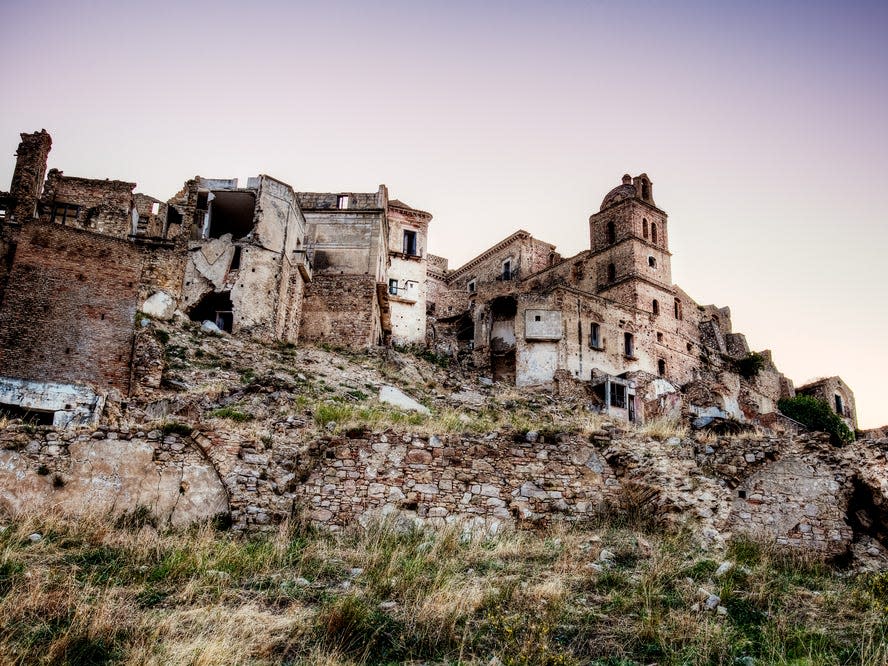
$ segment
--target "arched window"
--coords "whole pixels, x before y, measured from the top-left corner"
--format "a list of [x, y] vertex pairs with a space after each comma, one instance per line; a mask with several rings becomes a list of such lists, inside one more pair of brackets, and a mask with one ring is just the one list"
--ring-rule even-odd
[[647, 239], [649, 234], [648, 227], [648, 222], [646, 218], [643, 218], [643, 222], [642, 226], [643, 236], [644, 239]]
[[608, 282], [614, 282], [616, 278], [616, 272], [615, 265], [612, 263], [608, 265], [607, 272], [608, 278]]
[[666, 364], [665, 360], [659, 358], [658, 363], [658, 374], [661, 376], [665, 376], [666, 372]]
[[652, 310], [654, 315], [658, 315], [660, 314], [660, 310], [659, 303], [657, 299], [652, 300]]
[[651, 223], [651, 240], [653, 243], [657, 243], [658, 239], [657, 232], [657, 227], [655, 223]]
[[611, 244], [615, 243], [616, 239], [615, 226], [613, 222], [608, 222], [607, 227], [607, 243]]
[[680, 320], [683, 318], [682, 311], [682, 305], [680, 300], [677, 297], [674, 301], [674, 313], [675, 319]]

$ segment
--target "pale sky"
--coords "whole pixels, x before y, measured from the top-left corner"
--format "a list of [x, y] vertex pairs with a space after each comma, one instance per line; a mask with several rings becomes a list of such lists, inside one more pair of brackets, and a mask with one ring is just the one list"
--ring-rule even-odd
[[268, 173], [300, 190], [373, 191], [384, 182], [393, 196], [432, 213], [430, 250], [457, 265], [519, 228], [556, 245], [565, 257], [588, 247], [588, 217], [625, 172], [650, 174], [657, 204], [669, 214], [674, 281], [700, 303], [731, 306], [735, 331], [745, 332], [753, 349], [771, 349], [778, 367], [798, 385], [819, 376], [840, 374], [854, 390], [861, 427], [888, 425], [888, 277], [888, 215], [882, 201], [888, 186], [888, 3], [880, 2], [401, 2], [54, 2], [2, 0], [0, 55], [0, 189], [8, 188], [19, 132], [47, 129], [54, 139], [49, 165], [72, 175], [137, 181], [139, 190], [166, 200], [191, 176], [240, 177]]

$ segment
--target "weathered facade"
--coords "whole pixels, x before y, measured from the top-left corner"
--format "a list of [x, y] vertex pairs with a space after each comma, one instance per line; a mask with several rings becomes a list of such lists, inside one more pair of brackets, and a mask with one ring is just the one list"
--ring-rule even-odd
[[[628, 175], [604, 197], [599, 211], [589, 217], [590, 249], [565, 259], [551, 245], [533, 238], [525, 231], [516, 232], [455, 270], [447, 271], [445, 261], [430, 271], [430, 298], [435, 304], [436, 330], [446, 330], [471, 353], [474, 366], [489, 372], [493, 379], [523, 386], [551, 384], [559, 374], [588, 384], [589, 400], [604, 412], [633, 420], [684, 413], [702, 419], [717, 417], [747, 420], [777, 412], [778, 399], [794, 395], [792, 383], [776, 369], [768, 350], [755, 355], [756, 367], [748, 373], [744, 365], [751, 353], [743, 335], [732, 331], [730, 309], [698, 304], [672, 281], [667, 214], [654, 204], [652, 180], [643, 173], [635, 178]], [[840, 409], [853, 412], [853, 398], [846, 386], [835, 394], [843, 396]]]
[[[46, 165], [52, 141], [46, 130], [22, 136], [10, 192], [0, 194], [0, 378], [21, 382], [13, 406], [34, 411], [44, 398], [28, 398], [27, 382], [56, 382], [95, 392], [127, 396], [133, 389], [132, 358], [144, 356], [133, 330], [137, 311], [168, 320], [176, 311], [222, 330], [266, 341], [321, 342], [343, 347], [428, 344], [465, 357], [494, 380], [527, 387], [580, 382], [596, 409], [631, 421], [682, 414], [705, 420], [716, 417], [750, 420], [777, 413], [777, 400], [794, 394], [792, 382], [779, 373], [767, 351], [757, 354], [749, 372], [750, 351], [743, 335], [732, 331], [730, 309], [698, 304], [672, 281], [668, 215], [655, 204], [650, 177], [626, 175], [589, 218], [590, 249], [565, 259], [552, 246], [521, 229], [453, 271], [446, 260], [427, 253], [430, 214], [390, 197], [384, 184], [374, 192], [301, 192], [265, 174], [249, 180], [244, 188], [234, 179], [191, 178], [167, 201], [137, 192], [135, 182], [74, 178]], [[856, 424], [853, 393], [838, 377], [803, 387], [831, 404], [852, 426]]]

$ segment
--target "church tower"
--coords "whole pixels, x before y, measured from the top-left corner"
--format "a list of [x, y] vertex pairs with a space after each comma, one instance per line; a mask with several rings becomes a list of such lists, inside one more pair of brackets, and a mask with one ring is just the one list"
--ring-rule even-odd
[[666, 213], [657, 207], [653, 198], [653, 183], [645, 173], [633, 178], [627, 174], [623, 176], [622, 183], [609, 192], [602, 202], [599, 212], [590, 216], [591, 257], [593, 261], [597, 293], [608, 299], [659, 315], [661, 311], [668, 312], [672, 310], [674, 293], [671, 272], [671, 254], [668, 247], [668, 229]]

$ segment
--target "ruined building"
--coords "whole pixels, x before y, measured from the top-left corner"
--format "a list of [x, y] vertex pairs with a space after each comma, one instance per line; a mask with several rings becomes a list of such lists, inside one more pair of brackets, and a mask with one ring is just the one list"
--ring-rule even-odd
[[[672, 282], [667, 214], [656, 206], [649, 176], [624, 177], [589, 218], [590, 249], [564, 259], [553, 246], [520, 229], [455, 270], [426, 248], [431, 215], [390, 197], [384, 185], [375, 192], [303, 193], [268, 175], [249, 178], [244, 188], [235, 180], [194, 177], [166, 201], [136, 192], [135, 183], [72, 177], [47, 166], [52, 141], [46, 130], [21, 136], [10, 192], [0, 194], [0, 405], [61, 425], [95, 420], [108, 396], [118, 401], [159, 386], [162, 365], [151, 340], [141, 334], [137, 313], [168, 320], [178, 311], [209, 327], [266, 341], [311, 341], [358, 349], [383, 344], [428, 344], [465, 360], [495, 380], [522, 386], [552, 386], [558, 391], [576, 393], [596, 409], [632, 421], [683, 414], [702, 419], [718, 417], [789, 424], [777, 412], [777, 400], [795, 394], [792, 382], [778, 372], [767, 351], [752, 355], [743, 335], [732, 331], [729, 308], [698, 304]], [[837, 377], [799, 389], [826, 399], [853, 426], [855, 422], [853, 392]]]

